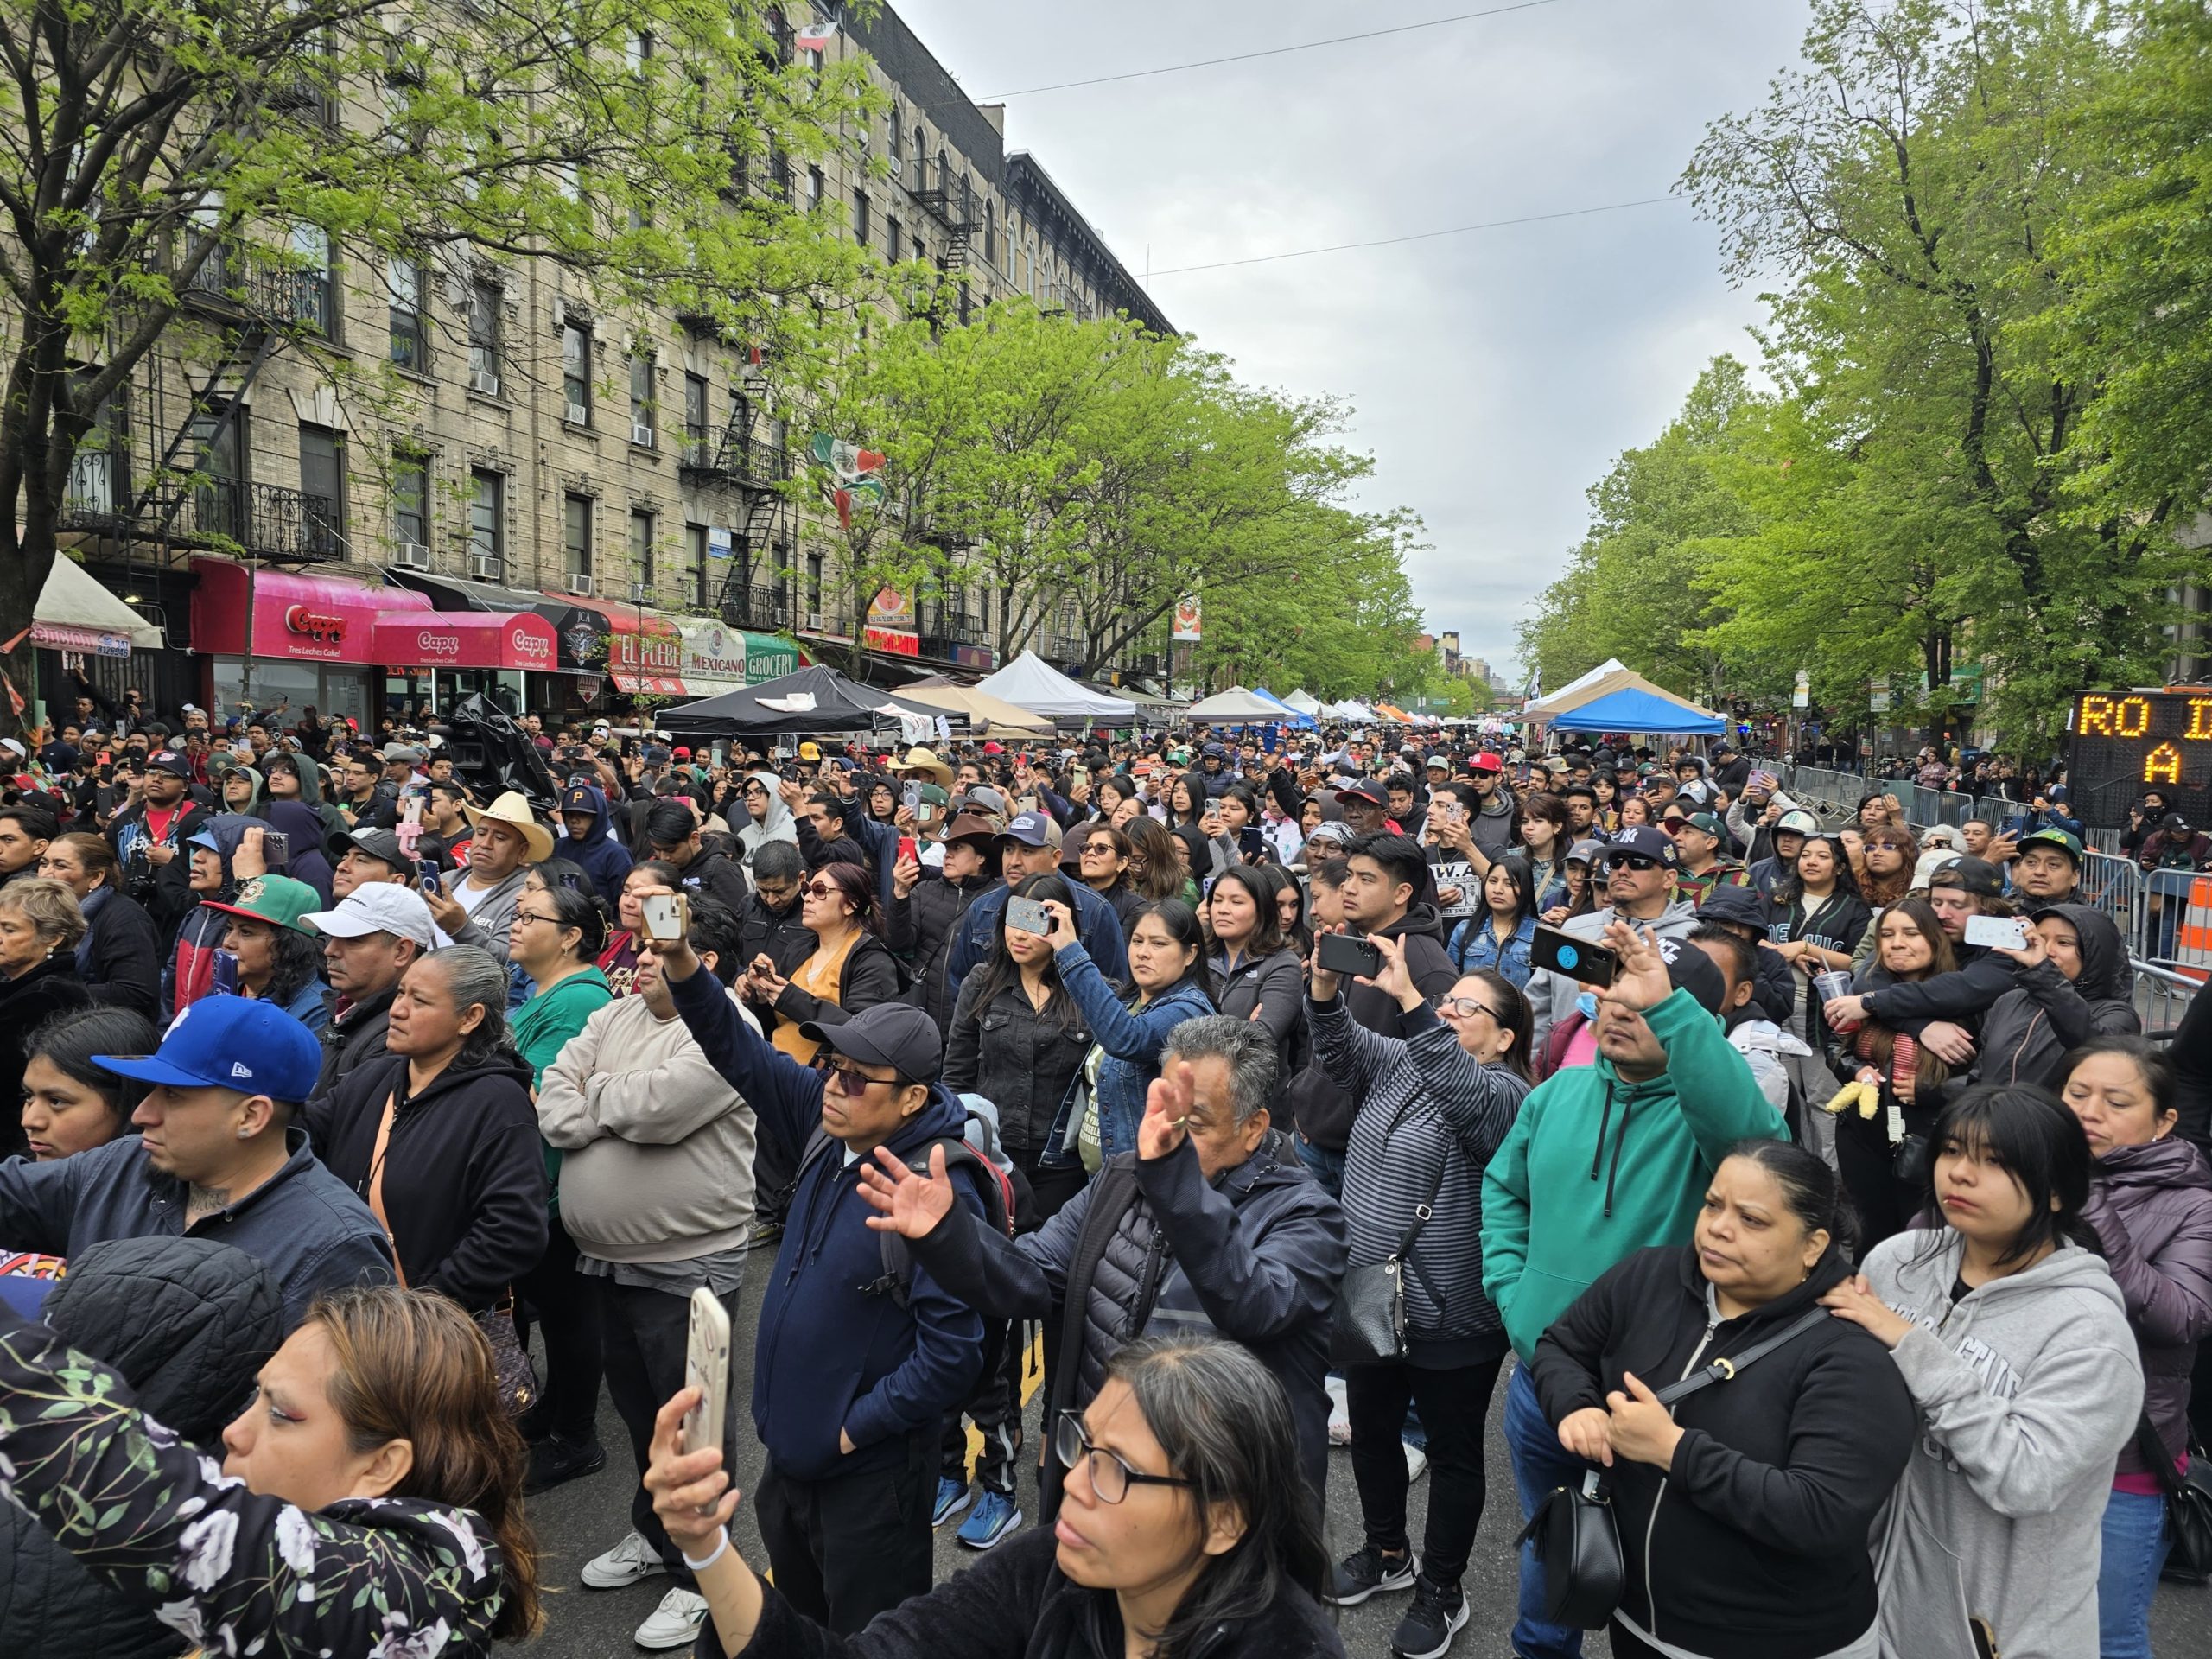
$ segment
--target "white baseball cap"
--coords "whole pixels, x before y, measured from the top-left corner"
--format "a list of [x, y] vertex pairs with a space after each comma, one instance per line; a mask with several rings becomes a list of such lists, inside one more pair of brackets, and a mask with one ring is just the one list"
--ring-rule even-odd
[[429, 909], [420, 894], [409, 887], [382, 880], [361, 883], [331, 911], [304, 913], [300, 920], [321, 933], [348, 939], [381, 931], [414, 941], [425, 950], [435, 947], [436, 932]]

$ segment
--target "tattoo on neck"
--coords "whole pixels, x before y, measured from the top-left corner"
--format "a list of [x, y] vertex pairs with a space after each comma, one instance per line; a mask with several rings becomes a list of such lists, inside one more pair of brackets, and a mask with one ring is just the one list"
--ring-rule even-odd
[[226, 1208], [230, 1202], [231, 1192], [228, 1187], [207, 1187], [195, 1183], [189, 1185], [187, 1207], [188, 1212], [197, 1214], [212, 1212]]

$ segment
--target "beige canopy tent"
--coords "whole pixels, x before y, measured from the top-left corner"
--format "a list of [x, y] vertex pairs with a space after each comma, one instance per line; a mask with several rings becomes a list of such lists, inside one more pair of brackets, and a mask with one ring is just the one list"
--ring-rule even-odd
[[1524, 709], [1520, 718], [1532, 724], [1549, 724], [1560, 730], [1605, 731], [1675, 735], [1719, 735], [1726, 729], [1724, 718], [1662, 688], [1614, 661]]
[[899, 686], [895, 694], [903, 700], [966, 715], [971, 735], [1033, 739], [1050, 735], [1056, 729], [1049, 718], [1028, 713], [988, 693], [938, 677]]
[[56, 556], [33, 612], [32, 641], [40, 646], [99, 654], [127, 656], [131, 648], [160, 651], [165, 644], [161, 630], [139, 615], [66, 554]]

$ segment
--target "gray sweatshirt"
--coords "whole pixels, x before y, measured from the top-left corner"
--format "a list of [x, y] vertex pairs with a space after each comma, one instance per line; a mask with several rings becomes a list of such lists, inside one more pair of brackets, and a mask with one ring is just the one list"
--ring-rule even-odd
[[[564, 1151], [558, 1179], [562, 1220], [582, 1253], [599, 1261], [630, 1263], [683, 1262], [745, 1244], [754, 1213], [755, 1115], [704, 1056], [682, 1018], [658, 1019], [642, 995], [631, 995], [599, 1007], [543, 1074], [537, 1103], [541, 1133], [549, 1145]], [[740, 1014], [758, 1031], [752, 1012], [739, 1005]]]
[[1878, 1552], [1881, 1653], [1899, 1659], [1974, 1659], [1970, 1619], [1986, 1624], [2004, 1659], [2084, 1659], [2098, 1651], [2097, 1591], [2102, 1517], [2119, 1450], [2132, 1438], [2143, 1402], [2141, 1371], [2120, 1293], [2100, 1256], [2069, 1244], [2029, 1268], [1950, 1300], [1964, 1249], [1961, 1236], [1947, 1229], [1939, 1236], [1910, 1230], [1878, 1245], [1862, 1268], [1876, 1295], [1916, 1325], [1892, 1354], [1922, 1417], [1923, 1434], [1898, 1490]]
[[[1533, 973], [1524, 988], [1533, 1013], [1530, 1055], [1541, 1055], [1553, 1025], [1570, 1014], [1584, 985], [1570, 978], [1547, 969]], [[1630, 923], [1640, 932], [1648, 926], [1659, 939], [1686, 938], [1697, 925], [1697, 910], [1691, 901], [1679, 899], [1667, 907], [1656, 919]], [[1610, 906], [1568, 919], [1560, 930], [1572, 937], [1593, 942], [1601, 939], [1606, 926], [1616, 919], [1626, 919]]]

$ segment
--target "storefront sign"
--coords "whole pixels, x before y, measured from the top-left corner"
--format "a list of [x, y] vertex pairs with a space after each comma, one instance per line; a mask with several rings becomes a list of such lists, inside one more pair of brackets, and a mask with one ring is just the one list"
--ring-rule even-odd
[[556, 648], [551, 626], [535, 613], [452, 613], [423, 617], [410, 613], [378, 618], [374, 647], [377, 659], [389, 668], [547, 670], [555, 664]]
[[862, 642], [867, 650], [909, 657], [919, 657], [919, 639], [918, 634], [869, 626], [864, 629]]
[[47, 648], [111, 658], [128, 658], [133, 647], [128, 636], [60, 624], [35, 623], [30, 631], [31, 644]]
[[428, 596], [399, 588], [264, 569], [250, 574], [246, 567], [227, 560], [202, 556], [191, 561], [197, 583], [190, 604], [193, 649], [202, 655], [247, 655], [249, 613], [251, 620], [251, 654], [257, 658], [363, 664], [378, 661], [375, 637], [378, 625], [401, 613], [429, 618], [435, 614]]

